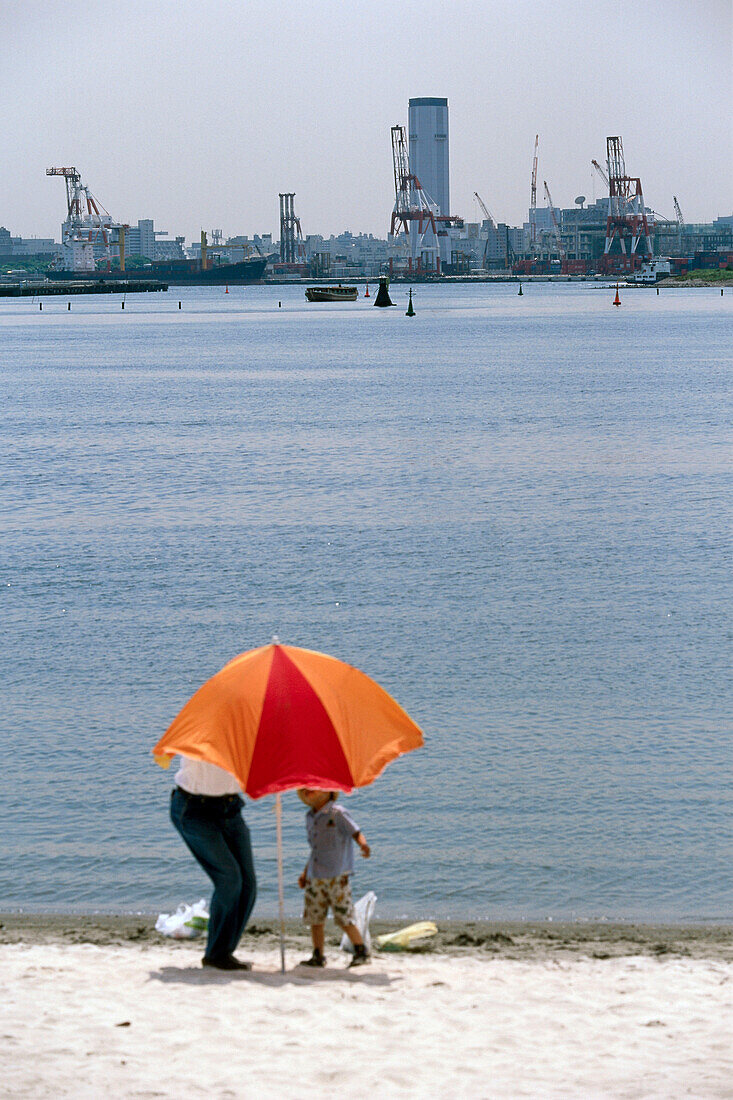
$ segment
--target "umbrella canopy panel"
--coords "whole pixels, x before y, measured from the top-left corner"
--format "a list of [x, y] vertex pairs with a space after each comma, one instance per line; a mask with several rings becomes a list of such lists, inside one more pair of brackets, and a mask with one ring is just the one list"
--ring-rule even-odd
[[345, 790], [371, 783], [392, 759], [423, 744], [422, 732], [390, 695], [361, 671], [330, 656], [297, 647], [274, 644], [241, 654], [203, 685], [187, 703], [153, 750], [158, 762], [166, 766], [175, 753], [216, 764], [236, 776], [245, 792], [252, 798], [300, 786]]

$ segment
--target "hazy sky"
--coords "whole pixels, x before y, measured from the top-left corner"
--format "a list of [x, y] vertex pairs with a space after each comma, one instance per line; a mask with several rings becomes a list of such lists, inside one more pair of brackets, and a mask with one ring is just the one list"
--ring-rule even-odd
[[59, 236], [65, 208], [63, 182], [44, 175], [48, 165], [73, 165], [114, 218], [132, 223], [153, 216], [157, 227], [190, 239], [202, 229], [222, 228], [224, 234], [278, 232], [278, 191], [294, 191], [304, 232], [335, 233], [345, 229], [386, 236], [393, 200], [390, 125], [407, 121], [407, 100], [413, 96], [447, 96], [450, 106], [451, 211], [473, 221], [480, 217], [473, 193], [477, 190], [497, 219], [520, 225], [527, 217], [534, 133], [541, 135], [537, 201], [543, 202], [542, 179], [547, 179], [556, 205], [571, 206], [576, 195], [601, 196], [602, 183], [593, 177], [590, 159], [604, 161], [606, 135], [622, 135], [628, 171], [641, 177], [647, 204], [672, 217], [674, 193], [690, 223], [733, 212], [732, 0], [418, 0], [246, 0], [0, 0], [3, 154], [0, 163], [0, 222], [15, 235]]

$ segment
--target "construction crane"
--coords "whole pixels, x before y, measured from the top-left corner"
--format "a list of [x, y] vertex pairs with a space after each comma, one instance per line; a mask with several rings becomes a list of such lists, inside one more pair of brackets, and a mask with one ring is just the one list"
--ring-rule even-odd
[[538, 133], [535, 140], [531, 181], [530, 216], [530, 241], [533, 247], [536, 243], [536, 212], [537, 200], [536, 191], [538, 160]]
[[604, 182], [607, 191], [609, 187], [609, 181], [608, 177], [606, 173], [599, 163], [595, 159], [591, 159], [591, 163]]
[[[505, 267], [510, 270], [514, 259], [514, 255], [509, 238], [509, 231], [508, 226], [504, 225], [504, 230], [502, 235], [502, 241], [504, 252], [504, 259]], [[484, 215], [485, 220], [489, 222], [489, 230], [499, 231], [499, 227], [490, 211], [486, 206], [478, 192], [473, 193]], [[482, 263], [485, 269], [488, 268], [488, 257], [490, 242], [490, 237], [487, 237], [485, 245]]]
[[677, 197], [673, 195], [673, 200], [674, 208], [680, 232], [684, 232], [686, 227], [680, 206]]
[[557, 219], [553, 202], [547, 182], [543, 180], [545, 194], [549, 207], [555, 233], [558, 251], [562, 262], [564, 262], [566, 258], [559, 225]]
[[110, 242], [113, 231], [117, 231], [121, 240], [121, 266], [124, 271], [124, 232], [129, 226], [114, 222], [109, 213], [82, 182], [81, 173], [74, 167], [46, 168], [46, 176], [59, 176], [65, 179], [67, 203], [67, 213], [62, 232], [62, 244], [72, 252], [72, 267], [75, 272], [93, 272], [95, 268], [94, 245], [104, 247], [107, 270], [111, 268], [110, 255]]
[[484, 216], [484, 219], [489, 221], [490, 228], [494, 228], [495, 224], [495, 220], [479, 194], [475, 190], [474, 195]]

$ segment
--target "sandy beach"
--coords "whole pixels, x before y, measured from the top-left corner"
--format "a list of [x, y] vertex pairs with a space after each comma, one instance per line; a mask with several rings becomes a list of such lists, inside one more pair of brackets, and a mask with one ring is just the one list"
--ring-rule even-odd
[[441, 923], [439, 935], [412, 953], [378, 953], [369, 967], [350, 972], [333, 936], [328, 946], [329, 968], [319, 973], [296, 967], [308, 946], [299, 924], [287, 925], [287, 973], [281, 974], [275, 924], [257, 921], [245, 935], [239, 954], [253, 961], [253, 972], [233, 975], [201, 969], [202, 941], [169, 941], [155, 934], [150, 917], [26, 916], [0, 916], [0, 978], [4, 990], [0, 1063], [4, 1095], [12, 1097], [81, 1096], [170, 1097], [196, 1093], [214, 1097], [309, 1097], [316, 1090], [352, 1097], [682, 1097], [732, 1097], [731, 1009], [733, 929], [574, 924]]

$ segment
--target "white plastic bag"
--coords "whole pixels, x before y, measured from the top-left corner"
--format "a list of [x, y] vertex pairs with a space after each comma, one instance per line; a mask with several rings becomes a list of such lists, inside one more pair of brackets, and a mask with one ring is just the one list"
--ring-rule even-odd
[[208, 929], [209, 913], [205, 899], [201, 899], [192, 906], [182, 902], [173, 914], [160, 913], [156, 921], [155, 930], [167, 937], [181, 939], [191, 939], [199, 936]]
[[[367, 950], [370, 951], [371, 941], [369, 926], [377, 901], [377, 895], [372, 891], [368, 891], [355, 905], [355, 923], [361, 935]], [[340, 945], [340, 949], [353, 954], [354, 948], [348, 937], [344, 932]]]

